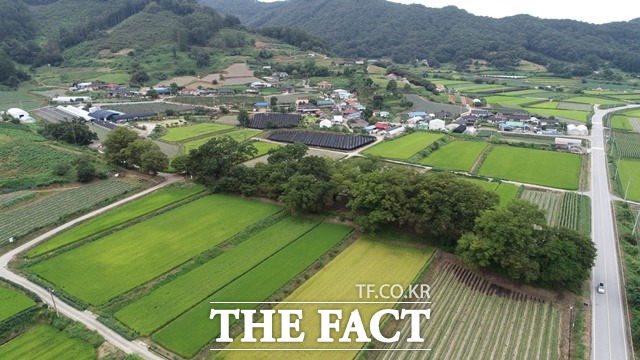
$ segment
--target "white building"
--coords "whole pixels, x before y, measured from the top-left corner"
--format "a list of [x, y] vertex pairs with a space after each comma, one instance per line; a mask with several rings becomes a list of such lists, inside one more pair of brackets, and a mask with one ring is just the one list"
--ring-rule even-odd
[[268, 88], [272, 87], [272, 85], [268, 83], [260, 82], [254, 82], [252, 83], [251, 83], [250, 87], [255, 88]]
[[398, 126], [389, 129], [385, 131], [387, 137], [394, 137], [399, 135], [405, 132], [406, 130], [407, 129], [403, 126]]
[[582, 125], [578, 125], [576, 129], [578, 131], [578, 135], [583, 136], [587, 136], [589, 135], [589, 131], [587, 127], [586, 126], [581, 124]]
[[321, 122], [320, 120], [319, 127], [322, 128], [331, 128], [333, 124], [332, 121], [328, 120], [322, 120]]
[[587, 127], [584, 125], [579, 125], [577, 126], [572, 124], [568, 124], [570, 125], [567, 125], [567, 134], [573, 136], [588, 136], [589, 132]]
[[445, 121], [444, 121], [440, 119], [434, 119], [430, 121], [429, 122], [429, 130], [445, 130]]
[[18, 120], [22, 123], [32, 123], [36, 121], [25, 111], [21, 109], [17, 108], [12, 108], [6, 111], [7, 115], [11, 116], [13, 119]]
[[52, 99], [53, 102], [60, 103], [64, 103], [85, 102], [91, 102], [93, 98], [89, 97], [57, 97]]

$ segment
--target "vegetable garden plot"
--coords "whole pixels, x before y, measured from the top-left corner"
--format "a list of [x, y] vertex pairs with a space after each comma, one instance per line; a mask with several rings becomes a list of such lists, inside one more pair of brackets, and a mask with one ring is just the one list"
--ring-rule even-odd
[[628, 121], [632, 128], [634, 132], [639, 132], [640, 134], [640, 118], [629, 117], [628, 120]]
[[371, 147], [363, 151], [363, 154], [368, 155], [379, 156], [384, 158], [402, 160], [406, 160], [434, 143], [443, 137], [443, 134], [439, 133], [423, 132], [418, 131], [410, 134], [389, 140], [386, 140]]
[[615, 131], [613, 133], [614, 144], [613, 145], [615, 148], [619, 157], [623, 158], [640, 159], [640, 134], [631, 133]]
[[[415, 309], [432, 309], [431, 319], [422, 322], [421, 334], [427, 339], [424, 343], [406, 342], [411, 330], [409, 321], [398, 329], [400, 333], [400, 341], [381, 346], [391, 351], [382, 351], [365, 354], [366, 359], [388, 360], [403, 359], [415, 359], [419, 352], [403, 350], [412, 349], [430, 348], [429, 358], [438, 359], [557, 359], [559, 355], [560, 313], [553, 304], [525, 294], [512, 291], [487, 281], [459, 265], [448, 262], [443, 262], [431, 283], [431, 304], [423, 304], [410, 305]], [[394, 326], [394, 321], [389, 321], [388, 326]]]
[[9, 237], [20, 238], [40, 228], [51, 225], [70, 215], [87, 210], [98, 204], [136, 189], [137, 185], [127, 181], [115, 180], [108, 180], [96, 184], [83, 186], [78, 188], [62, 191], [46, 197], [41, 200], [37, 201], [0, 215], [0, 246], [4, 244]]
[[525, 189], [520, 196], [521, 199], [529, 201], [539, 206], [546, 213], [547, 223], [552, 226], [556, 225], [558, 221], [563, 195], [562, 193], [554, 192]]
[[496, 146], [489, 153], [479, 170], [479, 175], [495, 178], [506, 179], [525, 183], [541, 185], [565, 189], [578, 189], [581, 167], [581, 159], [580, 155], [551, 151], [505, 146]]
[[175, 142], [181, 141], [199, 136], [210, 134], [225, 130], [233, 129], [233, 126], [219, 124], [209, 123], [200, 123], [188, 126], [169, 128], [167, 134], [161, 138], [166, 141]]
[[341, 150], [353, 150], [371, 143], [375, 142], [375, 137], [360, 135], [349, 135], [333, 133], [328, 133], [304, 131], [275, 131], [268, 135], [269, 140], [291, 143], [299, 142], [309, 146], [313, 146]]

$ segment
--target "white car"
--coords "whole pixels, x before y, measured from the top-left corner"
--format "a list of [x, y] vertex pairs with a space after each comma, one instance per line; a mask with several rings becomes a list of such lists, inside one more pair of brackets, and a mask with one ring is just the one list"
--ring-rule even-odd
[[599, 283], [597, 287], [597, 292], [601, 294], [605, 293], [605, 288], [603, 283]]

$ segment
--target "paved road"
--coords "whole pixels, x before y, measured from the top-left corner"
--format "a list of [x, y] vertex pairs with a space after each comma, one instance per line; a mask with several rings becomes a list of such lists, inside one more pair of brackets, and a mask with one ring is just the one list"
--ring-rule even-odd
[[[597, 360], [615, 360], [632, 359], [629, 349], [626, 319], [624, 309], [625, 305], [622, 295], [622, 282], [620, 275], [612, 206], [612, 197], [610, 191], [604, 135], [604, 130], [602, 121], [605, 114], [615, 110], [611, 109], [606, 111], [596, 110], [593, 117], [591, 161], [592, 237], [598, 251], [595, 266], [592, 273], [593, 282], [592, 291], [592, 359]], [[597, 294], [596, 287], [599, 282], [604, 282], [606, 290], [605, 294]]]
[[82, 323], [90, 329], [95, 330], [109, 342], [116, 346], [128, 354], [134, 353], [146, 359], [157, 360], [162, 359], [149, 351], [146, 346], [138, 342], [129, 341], [98, 321], [95, 315], [87, 311], [81, 311], [72, 307], [56, 297], [52, 297], [48, 290], [30, 281], [24, 277], [11, 271], [7, 265], [16, 255], [44, 241], [54, 235], [84, 220], [94, 217], [111, 209], [133, 200], [170, 184], [181, 180], [181, 177], [175, 176], [168, 176], [166, 181], [160, 184], [124, 199], [80, 217], [62, 225], [26, 243], [7, 253], [0, 256], [0, 277], [22, 286], [33, 292], [41, 298], [43, 302], [51, 306], [54, 299], [59, 312], [72, 319]]

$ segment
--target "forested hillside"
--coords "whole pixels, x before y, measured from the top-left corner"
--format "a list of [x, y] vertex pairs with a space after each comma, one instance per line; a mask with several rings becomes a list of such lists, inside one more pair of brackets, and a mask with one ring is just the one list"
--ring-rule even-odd
[[198, 0], [203, 4], [222, 12], [237, 15], [246, 25], [259, 27], [272, 26], [290, 26], [299, 28], [326, 40], [333, 50], [341, 56], [374, 58], [388, 56], [399, 62], [427, 59], [431, 66], [452, 62], [463, 67], [474, 59], [486, 59], [492, 66], [502, 69], [510, 69], [521, 59], [548, 66], [557, 75], [586, 75], [603, 67], [612, 66], [628, 72], [640, 73], [640, 59], [637, 55], [640, 50], [640, 25], [637, 21], [596, 25], [570, 20], [545, 20], [525, 15], [521, 15], [497, 19], [475, 16], [452, 6], [439, 9], [430, 8], [420, 5], [404, 5], [381, 0], [293, 0], [271, 3], [262, 3], [255, 0]]
[[[88, 54], [95, 56], [99, 50], [105, 49], [115, 52], [126, 48], [137, 49], [149, 49], [160, 44], [169, 44], [178, 51], [188, 51], [191, 46], [206, 47], [222, 28], [238, 26], [239, 20], [234, 16], [222, 16], [212, 9], [203, 7], [194, 0], [56, 0], [0, 0], [0, 48], [0, 60], [8, 57], [17, 64], [35, 68], [46, 65], [59, 66], [70, 60], [75, 64], [85, 61]], [[27, 79], [28, 75], [14, 66], [12, 62], [4, 62], [0, 68], [0, 84], [12, 87]], [[74, 51], [66, 51], [81, 45]], [[69, 59], [65, 59], [65, 54], [70, 55]], [[164, 51], [171, 52], [171, 47]]]

